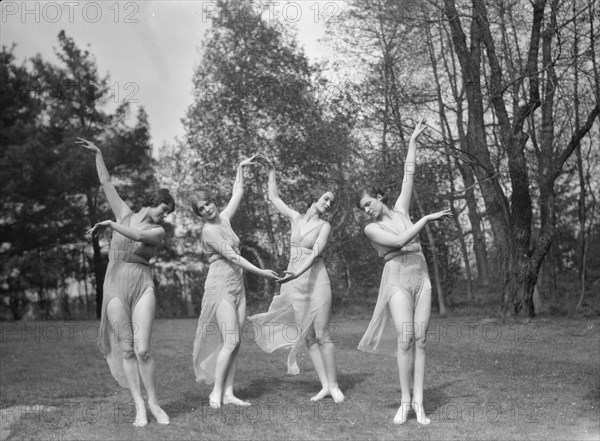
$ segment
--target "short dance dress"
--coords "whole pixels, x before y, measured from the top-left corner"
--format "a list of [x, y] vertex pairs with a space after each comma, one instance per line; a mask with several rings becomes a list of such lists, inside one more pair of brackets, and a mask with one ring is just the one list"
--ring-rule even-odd
[[[133, 310], [144, 293], [154, 292], [154, 285], [148, 261], [155, 255], [157, 246], [135, 241], [128, 238], [116, 231], [113, 231], [109, 252], [109, 263], [107, 267], [103, 288], [103, 301], [102, 305], [100, 329], [98, 337], [98, 346], [106, 358], [113, 376], [123, 388], [129, 386], [123, 368], [123, 358], [118, 339], [119, 333], [136, 333], [135, 324], [131, 323]], [[107, 317], [107, 307], [110, 301], [116, 298], [120, 300], [129, 319], [129, 323], [119, 324], [118, 329], [113, 329]], [[129, 212], [121, 221], [121, 224], [129, 226], [133, 212]], [[141, 230], [161, 227], [157, 225], [149, 225]], [[122, 335], [126, 339], [135, 337], [131, 335]], [[130, 325], [134, 326], [131, 332]]]
[[[259, 347], [265, 351], [270, 353], [280, 348], [291, 348], [287, 361], [287, 368], [288, 374], [295, 375], [299, 373], [299, 368], [297, 364], [297, 355], [304, 345], [305, 338], [313, 325], [317, 314], [325, 304], [331, 305], [331, 295], [330, 282], [323, 259], [319, 257], [315, 260], [310, 268], [297, 278], [281, 285], [280, 294], [274, 297], [270, 306], [266, 313], [257, 314], [248, 318], [254, 328], [255, 340]], [[290, 259], [287, 271], [292, 272], [300, 268], [318, 247], [316, 241], [323, 225], [327, 222], [322, 221], [304, 234], [300, 233], [300, 222], [303, 216], [299, 215], [292, 220], [291, 245]]]
[[[373, 243], [374, 247], [385, 262], [377, 300], [373, 315], [368, 327], [358, 346], [359, 350], [373, 353], [388, 354], [396, 354], [398, 345], [396, 332], [388, 305], [390, 299], [394, 294], [405, 295], [410, 299], [413, 311], [424, 293], [431, 290], [431, 284], [425, 259], [417, 235], [410, 242], [400, 249], [386, 247]], [[394, 234], [398, 234], [414, 225], [406, 213], [395, 211], [397, 219], [393, 226], [379, 222], [374, 223], [385, 231]]]
[[239, 238], [232, 229], [227, 218], [221, 217], [223, 223], [219, 225], [206, 223], [202, 230], [202, 234], [209, 229], [215, 229], [218, 234], [219, 239], [218, 243], [209, 243], [204, 240], [204, 233], [201, 242], [203, 251], [207, 256], [209, 264], [209, 269], [205, 285], [193, 350], [193, 365], [197, 382], [214, 383], [217, 357], [223, 345], [221, 329], [216, 314], [218, 308], [222, 301], [228, 301], [236, 311], [245, 303], [245, 291], [243, 277], [243, 269], [238, 265], [228, 261], [215, 250], [220, 249], [225, 253], [224, 244], [229, 245], [239, 256]]

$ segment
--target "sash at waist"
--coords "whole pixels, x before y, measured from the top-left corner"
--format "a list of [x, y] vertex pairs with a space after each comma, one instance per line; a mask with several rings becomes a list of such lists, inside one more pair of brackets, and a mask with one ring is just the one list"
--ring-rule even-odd
[[[214, 253], [209, 256], [207, 260], [208, 260], [209, 265], [217, 261], [222, 260], [228, 260], [225, 257], [218, 253]], [[238, 249], [234, 249], [235, 253], [230, 253], [232, 258], [235, 260], [235, 259], [240, 258], [237, 256], [241, 256]]]
[[[311, 255], [317, 251], [313, 248], [301, 247], [303, 246], [296, 245], [292, 245], [290, 251], [290, 258]], [[319, 258], [321, 257], [320, 255]]]
[[109, 256], [109, 260], [113, 262], [143, 264], [141, 265], [149, 266], [150, 264], [148, 260], [140, 256], [130, 252], [122, 251], [123, 252], [111, 253]]
[[412, 244], [406, 247], [396, 250], [391, 251], [387, 253], [383, 256], [384, 262], [387, 262], [396, 257], [400, 256], [404, 256], [412, 254], [421, 254], [421, 248], [420, 244]]

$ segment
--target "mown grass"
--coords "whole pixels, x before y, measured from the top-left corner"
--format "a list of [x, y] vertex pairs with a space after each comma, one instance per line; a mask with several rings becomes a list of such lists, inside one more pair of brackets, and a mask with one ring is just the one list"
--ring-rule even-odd
[[158, 386], [163, 406], [171, 418], [170, 426], [160, 426], [153, 419], [146, 428], [133, 428], [130, 395], [111, 379], [108, 368], [93, 342], [98, 322], [56, 322], [0, 323], [0, 405], [2, 413], [2, 438], [13, 440], [48, 439], [58, 440], [117, 439], [173, 440], [178, 439], [383, 439], [469, 440], [500, 439], [600, 439], [600, 320], [596, 317], [543, 317], [533, 321], [504, 324], [476, 315], [446, 317], [433, 317], [429, 332], [425, 398], [425, 405], [432, 422], [431, 426], [421, 427], [412, 416], [405, 426], [393, 426], [392, 420], [400, 401], [395, 358], [368, 354], [355, 350], [369, 320], [337, 318], [336, 344], [340, 383], [347, 400], [338, 405], [327, 399], [317, 404], [311, 403], [308, 398], [319, 389], [317, 378], [306, 355], [300, 359], [302, 373], [294, 377], [284, 375], [286, 352], [265, 354], [252, 343], [245, 342], [241, 350], [237, 381], [237, 395], [254, 403], [250, 408], [227, 406], [215, 412], [206, 405], [210, 387], [194, 383], [190, 355], [197, 320], [157, 320], [154, 332], [153, 351], [158, 367]]

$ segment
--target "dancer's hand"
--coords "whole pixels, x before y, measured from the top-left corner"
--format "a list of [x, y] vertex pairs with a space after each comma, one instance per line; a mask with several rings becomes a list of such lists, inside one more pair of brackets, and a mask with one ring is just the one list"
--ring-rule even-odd
[[298, 276], [296, 273], [288, 271], [284, 271], [284, 277], [279, 279], [277, 282], [281, 284], [288, 282], [297, 278]]
[[101, 222], [97, 223], [90, 229], [86, 232], [86, 235], [90, 234], [93, 238], [99, 234], [106, 229], [111, 227], [112, 221], [110, 220], [106, 220]]
[[95, 144], [90, 141], [78, 137], [76, 142], [75, 143], [80, 145], [84, 147], [86, 149], [91, 151], [95, 153], [101, 153], [101, 151]]
[[262, 269], [260, 273], [261, 276], [266, 278], [278, 281], [280, 280], [280, 276], [275, 271], [268, 269]]
[[240, 167], [243, 167], [252, 165], [256, 165], [258, 162], [257, 163], [258, 154], [256, 154], [251, 157], [243, 160], [240, 163]]
[[262, 153], [260, 153], [257, 158], [257, 162], [258, 162], [265, 165], [270, 169], [274, 169], [274, 165], [272, 161], [270, 160], [266, 154]]
[[427, 215], [428, 220], [432, 221], [443, 220], [447, 218], [451, 218], [452, 216], [451, 210], [449, 208], [438, 212]]
[[416, 125], [412, 135], [411, 134], [411, 139], [416, 140], [428, 127], [424, 118], [423, 119], [422, 117]]

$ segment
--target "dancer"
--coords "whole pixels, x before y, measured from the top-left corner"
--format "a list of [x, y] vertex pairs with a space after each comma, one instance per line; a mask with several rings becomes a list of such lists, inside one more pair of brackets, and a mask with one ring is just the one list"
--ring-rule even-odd
[[203, 190], [192, 199], [192, 207], [195, 213], [203, 219], [205, 223], [202, 229], [202, 248], [207, 257], [210, 266], [205, 284], [201, 313], [194, 342], [193, 359], [196, 381], [214, 385], [208, 401], [211, 407], [218, 408], [223, 404], [231, 404], [249, 406], [249, 402], [237, 398], [232, 391], [238, 359], [242, 328], [246, 315], [246, 301], [243, 274], [244, 269], [263, 277], [278, 280], [278, 274], [271, 270], [258, 268], [241, 256], [239, 249], [239, 239], [231, 227], [230, 220], [237, 210], [243, 194], [243, 167], [255, 164], [256, 155], [239, 163], [230, 201], [225, 209], [219, 212], [211, 195]]
[[95, 235], [108, 228], [113, 230], [110, 246], [109, 261], [103, 286], [103, 299], [98, 344], [108, 363], [112, 374], [122, 387], [128, 387], [133, 397], [136, 409], [135, 426], [141, 427], [147, 424], [147, 415], [141, 387], [142, 382], [147, 393], [148, 406], [159, 424], [169, 424], [169, 418], [158, 403], [155, 385], [155, 363], [150, 352], [153, 320], [155, 315], [155, 301], [154, 286], [149, 264], [166, 232], [159, 224], [175, 207], [174, 201], [167, 189], [161, 189], [147, 197], [139, 211], [134, 213], [120, 197], [112, 183], [100, 149], [90, 141], [78, 137], [76, 143], [95, 153], [97, 172], [105, 194], [116, 219], [97, 223], [86, 233]]
[[277, 188], [275, 167], [269, 159], [263, 156], [260, 160], [269, 167], [268, 195], [271, 202], [280, 214], [291, 222], [291, 251], [289, 265], [284, 277], [279, 282], [281, 286], [280, 294], [274, 297], [268, 311], [248, 318], [255, 326], [256, 342], [267, 353], [283, 347], [291, 348], [287, 362], [289, 374], [295, 375], [300, 372], [295, 358], [305, 341], [310, 357], [323, 388], [310, 400], [317, 401], [330, 396], [338, 403], [344, 401], [344, 396], [338, 385], [334, 345], [331, 339], [329, 325], [331, 305], [331, 292], [329, 278], [321, 256], [327, 244], [331, 229], [330, 224], [322, 218], [329, 211], [335, 200], [333, 192], [322, 189], [313, 192], [311, 204], [306, 213], [302, 215], [289, 207], [280, 199]]
[[[380, 257], [384, 258], [385, 263], [374, 313], [367, 330], [359, 344], [358, 349], [374, 353], [397, 353], [401, 393], [401, 404], [393, 420], [395, 424], [402, 424], [406, 422], [408, 412], [411, 406], [416, 414], [418, 422], [425, 425], [431, 422], [426, 416], [423, 403], [426, 334], [430, 316], [431, 296], [431, 286], [426, 263], [417, 236], [429, 221], [441, 219], [452, 216], [449, 209], [424, 216], [414, 225], [409, 218], [409, 208], [412, 191], [416, 157], [416, 140], [427, 127], [422, 120], [416, 126], [410, 140], [405, 164], [404, 177], [401, 193], [392, 211], [385, 205], [383, 192], [376, 190], [363, 190], [357, 200], [358, 207], [369, 215], [372, 221], [364, 230]], [[398, 340], [391, 345], [386, 345], [385, 337], [394, 333], [394, 328]], [[413, 370], [413, 395], [411, 399], [410, 383]]]

